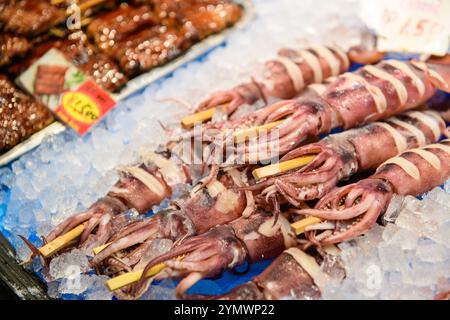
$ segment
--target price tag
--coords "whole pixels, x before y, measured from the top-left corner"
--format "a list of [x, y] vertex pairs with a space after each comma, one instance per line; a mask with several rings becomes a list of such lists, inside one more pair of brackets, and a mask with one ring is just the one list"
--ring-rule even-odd
[[84, 135], [88, 130], [105, 116], [107, 112], [113, 108], [116, 103], [109, 93], [104, 90], [66, 59], [62, 53], [56, 49], [51, 49], [16, 79], [17, 83], [39, 100], [45, 104], [65, 123], [81, 135]]
[[450, 26], [450, 1], [446, 0], [381, 0], [377, 1], [365, 0], [361, 6], [361, 16], [370, 28], [374, 29], [378, 35], [377, 48], [380, 51], [398, 51], [425, 54], [432, 54], [441, 56], [446, 54], [449, 48]]

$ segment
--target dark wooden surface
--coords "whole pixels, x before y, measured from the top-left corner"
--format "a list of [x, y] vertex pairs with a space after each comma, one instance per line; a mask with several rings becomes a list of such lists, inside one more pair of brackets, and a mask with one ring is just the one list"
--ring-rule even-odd
[[36, 275], [22, 267], [15, 258], [15, 251], [2, 234], [0, 232], [0, 299], [14, 298], [14, 296], [20, 299], [41, 300], [48, 299], [45, 286]]

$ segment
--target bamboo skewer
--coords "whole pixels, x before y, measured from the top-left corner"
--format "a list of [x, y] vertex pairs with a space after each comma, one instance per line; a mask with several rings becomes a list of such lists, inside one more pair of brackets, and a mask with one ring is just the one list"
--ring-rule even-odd
[[39, 251], [44, 257], [48, 257], [55, 253], [64, 247], [73, 240], [80, 236], [82, 233], [84, 229], [85, 225], [85, 223], [79, 225], [70, 231], [63, 235], [56, 238], [39, 249]]
[[308, 155], [289, 160], [274, 164], [255, 169], [252, 173], [255, 179], [259, 180], [264, 178], [278, 174], [297, 168], [304, 166], [310, 162], [315, 158], [315, 155]]
[[[110, 291], [114, 291], [132, 283], [137, 282], [142, 276], [144, 270], [137, 270], [139, 271], [134, 271], [123, 274], [111, 279], [107, 280], [106, 283], [107, 286]], [[167, 266], [163, 263], [161, 263], [156, 265], [149, 270], [146, 275], [147, 278], [155, 275], [162, 271]]]
[[235, 140], [240, 141], [247, 139], [247, 138], [256, 137], [257, 134], [263, 131], [269, 130], [277, 126], [283, 122], [283, 120], [273, 122], [258, 126], [245, 129], [239, 130], [233, 133], [233, 136]]
[[90, 0], [92, 1], [88, 1], [79, 5], [80, 11], [83, 12], [92, 7], [102, 3], [108, 0]]
[[216, 108], [211, 108], [204, 111], [202, 111], [186, 117], [181, 120], [181, 122], [182, 126], [186, 129], [192, 128], [196, 123], [200, 122], [204, 122], [211, 119], [213, 117], [214, 113], [216, 110]]
[[95, 255], [97, 255], [109, 246], [112, 243], [107, 243], [105, 244], [100, 246], [93, 249], [94, 256]]
[[322, 220], [321, 219], [316, 217], [311, 216], [306, 218], [305, 218], [291, 224], [291, 226], [294, 230], [296, 235], [300, 235], [300, 234], [304, 233], [305, 230], [307, 226], [322, 222]]

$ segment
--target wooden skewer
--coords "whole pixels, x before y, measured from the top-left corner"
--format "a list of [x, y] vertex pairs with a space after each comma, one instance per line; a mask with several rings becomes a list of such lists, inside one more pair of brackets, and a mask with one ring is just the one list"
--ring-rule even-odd
[[105, 244], [100, 246], [93, 249], [94, 256], [95, 255], [97, 255], [109, 246], [112, 243], [107, 243]]
[[[109, 280], [105, 283], [110, 291], [113, 291], [137, 281], [142, 277], [143, 270], [139, 270], [137, 271], [129, 272], [116, 277]], [[298, 235], [302, 234], [307, 226], [322, 222], [321, 219], [311, 216], [291, 224], [291, 226], [294, 230], [297, 236]], [[155, 275], [163, 270], [167, 266], [163, 263], [160, 263], [151, 268], [146, 275], [146, 277], [150, 277]], [[184, 257], [183, 256], [176, 258], [180, 260]]]
[[[137, 282], [142, 276], [144, 270], [139, 270], [137, 271], [129, 272], [108, 280], [106, 282], [107, 287], [110, 291], [114, 291], [132, 283]], [[160, 263], [151, 268], [147, 273], [145, 277], [150, 277], [155, 275], [162, 271], [166, 266], [164, 263]]]
[[92, 7], [102, 3], [108, 0], [91, 0], [79, 5], [80, 11], [83, 12]]
[[255, 179], [259, 180], [260, 179], [275, 175], [281, 173], [297, 168], [304, 166], [310, 162], [315, 158], [315, 155], [308, 155], [304, 156], [274, 164], [255, 169], [252, 173]]
[[283, 120], [273, 122], [262, 125], [246, 129], [239, 130], [233, 133], [233, 136], [235, 140], [237, 140], [241, 141], [246, 139], [247, 138], [255, 137], [258, 133], [265, 130], [269, 130], [277, 126], [283, 122]]
[[[103, 2], [108, 1], [106, 0], [91, 0], [79, 5], [80, 11], [82, 11], [82, 12], [92, 7], [102, 3]], [[58, 5], [64, 3], [66, 3], [66, 0], [52, 0], [51, 3], [53, 5]]]
[[181, 120], [181, 122], [182, 126], [186, 129], [192, 128], [195, 124], [196, 123], [200, 122], [204, 122], [211, 119], [213, 117], [214, 113], [216, 110], [216, 108], [211, 108], [204, 111], [202, 111], [186, 117]]
[[85, 225], [85, 223], [79, 225], [70, 231], [63, 235], [56, 238], [39, 249], [40, 253], [45, 257], [48, 257], [55, 253], [64, 247], [73, 240], [80, 236], [82, 233], [84, 229]]
[[316, 217], [311, 216], [306, 218], [305, 218], [296, 222], [292, 223], [291, 226], [294, 230], [296, 235], [300, 235], [300, 234], [304, 233], [305, 230], [307, 226], [322, 222], [322, 220], [321, 219]]

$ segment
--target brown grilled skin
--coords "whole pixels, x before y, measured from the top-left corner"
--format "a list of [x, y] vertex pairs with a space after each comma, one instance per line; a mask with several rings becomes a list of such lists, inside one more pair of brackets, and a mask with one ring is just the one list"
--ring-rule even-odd
[[22, 35], [31, 36], [43, 33], [56, 24], [57, 24], [65, 20], [65, 10], [52, 5], [46, 0], [4, 0], [0, 2], [0, 23], [5, 31], [12, 32]]
[[0, 67], [11, 63], [12, 59], [16, 57], [24, 55], [25, 53], [29, 51], [31, 47], [31, 43], [27, 39], [27, 38], [7, 33], [0, 33]]
[[0, 154], [2, 154], [33, 134], [49, 125], [54, 119], [49, 109], [15, 87], [13, 83], [4, 75], [0, 75]]

